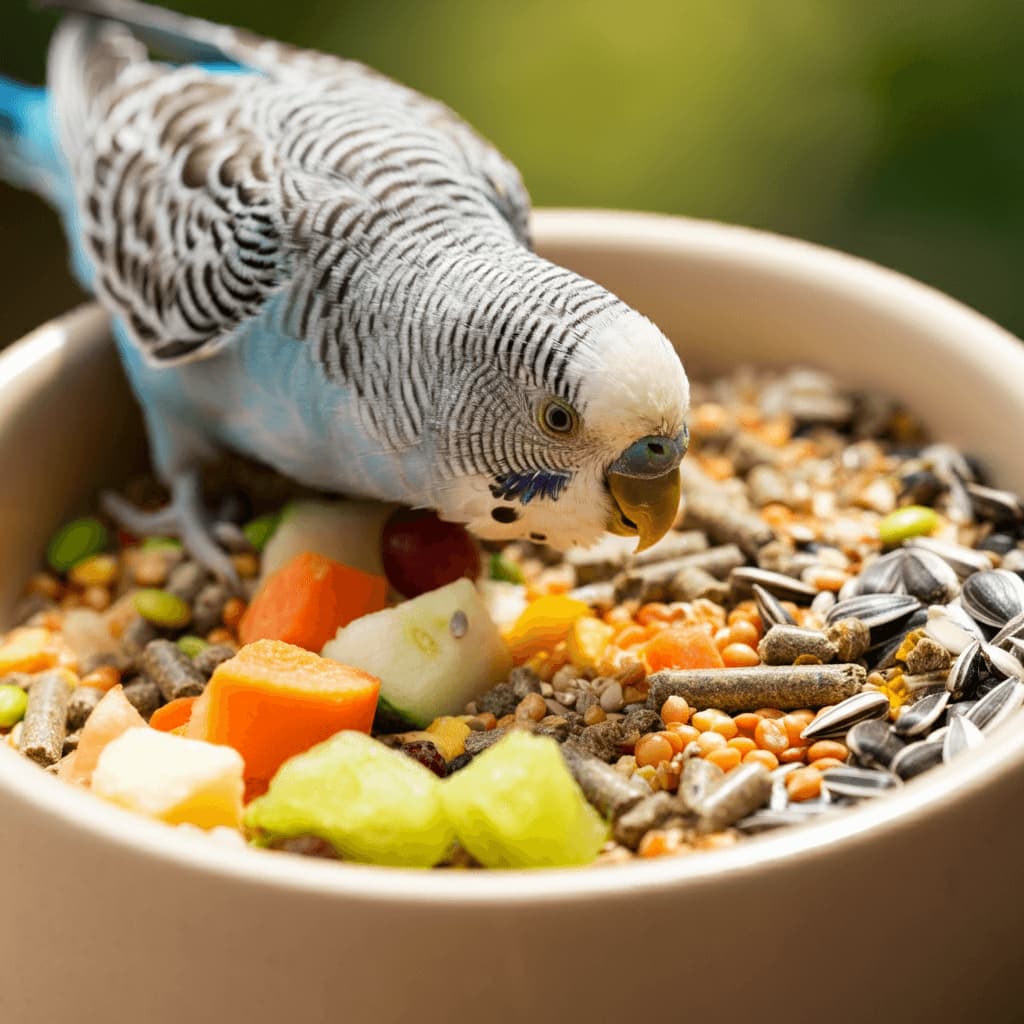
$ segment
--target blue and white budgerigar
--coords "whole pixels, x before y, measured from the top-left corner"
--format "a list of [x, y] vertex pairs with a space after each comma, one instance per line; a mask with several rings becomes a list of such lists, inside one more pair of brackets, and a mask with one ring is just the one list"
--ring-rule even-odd
[[[171, 489], [172, 504], [149, 519], [120, 507], [129, 526], [176, 530], [197, 557], [227, 576], [231, 564], [213, 541], [199, 490], [198, 468], [226, 449], [252, 456], [307, 486], [429, 508], [489, 539], [533, 538], [561, 547], [591, 543], [607, 530], [651, 544], [671, 526], [679, 501], [678, 465], [686, 450], [687, 377], [670, 343], [652, 323], [600, 286], [535, 255], [530, 248], [527, 195], [516, 168], [448, 108], [351, 61], [296, 48], [129, 0], [58, 0], [48, 5], [68, 10], [50, 46], [47, 89], [0, 81], [0, 171], [47, 196], [63, 215], [77, 275], [111, 311], [125, 368], [143, 408], [156, 469]], [[149, 46], [175, 62], [151, 59]]]

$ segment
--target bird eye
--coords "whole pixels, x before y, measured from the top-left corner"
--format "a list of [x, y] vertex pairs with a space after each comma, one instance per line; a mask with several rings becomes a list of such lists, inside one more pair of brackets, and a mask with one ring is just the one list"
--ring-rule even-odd
[[577, 426], [578, 419], [575, 410], [567, 404], [557, 399], [549, 398], [544, 401], [540, 409], [539, 419], [542, 426], [548, 433], [563, 435], [571, 433]]

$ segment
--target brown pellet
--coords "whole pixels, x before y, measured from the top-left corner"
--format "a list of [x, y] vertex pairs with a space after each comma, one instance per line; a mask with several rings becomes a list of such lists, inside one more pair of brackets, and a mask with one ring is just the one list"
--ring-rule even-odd
[[843, 743], [833, 740], [821, 740], [812, 744], [807, 750], [808, 762], [814, 762], [824, 758], [832, 758], [844, 763], [848, 755], [848, 750]]
[[158, 639], [149, 643], [144, 650], [141, 661], [143, 671], [147, 677], [156, 683], [164, 700], [169, 701], [182, 697], [199, 696], [205, 688], [206, 678], [189, 657], [173, 642], [163, 639]]
[[67, 730], [78, 730], [83, 726], [95, 707], [105, 694], [105, 690], [82, 684], [73, 688], [69, 698], [67, 716]]
[[790, 800], [797, 802], [813, 799], [820, 795], [822, 782], [821, 772], [811, 768], [802, 768], [790, 772], [785, 779], [786, 790]]
[[647, 785], [641, 781], [628, 778], [614, 768], [582, 750], [571, 741], [561, 747], [562, 753], [569, 768], [586, 797], [603, 815], [617, 817], [641, 801], [649, 792]]
[[22, 725], [20, 740], [20, 751], [43, 767], [56, 763], [62, 757], [71, 689], [68, 673], [59, 669], [45, 672], [37, 676], [28, 692], [28, 702]]

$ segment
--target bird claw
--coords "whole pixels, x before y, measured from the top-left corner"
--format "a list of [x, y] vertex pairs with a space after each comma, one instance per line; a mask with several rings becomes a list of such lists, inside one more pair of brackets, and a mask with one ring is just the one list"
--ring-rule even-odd
[[168, 535], [178, 537], [189, 554], [222, 582], [236, 592], [240, 590], [240, 580], [230, 556], [215, 540], [215, 528], [210, 525], [201, 498], [197, 479], [192, 473], [174, 478], [171, 485], [172, 499], [164, 508], [149, 512], [139, 509], [117, 494], [106, 491], [101, 497], [101, 507], [120, 527], [137, 536]]

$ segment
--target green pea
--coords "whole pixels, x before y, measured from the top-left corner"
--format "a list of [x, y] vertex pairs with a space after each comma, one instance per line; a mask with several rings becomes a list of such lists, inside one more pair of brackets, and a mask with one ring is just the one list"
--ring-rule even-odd
[[940, 517], [934, 509], [919, 505], [912, 505], [896, 509], [883, 518], [879, 525], [879, 536], [884, 545], [896, 545], [909, 538], [932, 533], [940, 524]]
[[159, 536], [151, 536], [143, 539], [141, 549], [145, 551], [178, 550], [182, 548], [181, 541], [176, 538]]
[[518, 564], [508, 559], [504, 558], [498, 553], [493, 553], [490, 558], [489, 565], [489, 577], [494, 580], [520, 584], [524, 583], [524, 578], [521, 569]]
[[242, 527], [243, 534], [251, 546], [258, 551], [262, 551], [268, 541], [276, 530], [282, 517], [280, 512], [262, 515], [251, 520]]
[[206, 640], [194, 635], [185, 635], [177, 639], [176, 643], [179, 649], [190, 658], [195, 657], [210, 646]]
[[184, 627], [191, 620], [191, 609], [184, 600], [165, 590], [146, 588], [136, 591], [133, 600], [136, 609], [142, 617], [157, 626], [171, 629]]
[[0, 684], [0, 728], [8, 728], [14, 726], [23, 718], [28, 702], [27, 693], [19, 686], [11, 684]]
[[92, 517], [84, 517], [70, 521], [63, 525], [50, 540], [47, 550], [47, 561], [54, 570], [61, 573], [65, 572], [86, 558], [103, 550], [107, 544], [107, 532], [102, 523]]

